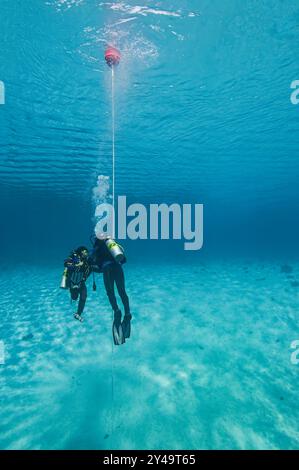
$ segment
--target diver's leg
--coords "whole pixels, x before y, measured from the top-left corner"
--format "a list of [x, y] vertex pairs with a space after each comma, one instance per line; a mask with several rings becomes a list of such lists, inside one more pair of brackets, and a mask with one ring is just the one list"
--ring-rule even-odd
[[87, 297], [87, 288], [85, 282], [81, 282], [81, 285], [79, 289], [80, 293], [79, 302], [78, 307], [77, 314], [81, 316], [83, 312], [85, 305]]
[[124, 306], [125, 314], [127, 316], [131, 316], [130, 312], [129, 299], [125, 289], [125, 282], [124, 273], [122, 268], [119, 264], [114, 266], [114, 276], [118, 292], [121, 298], [122, 302]]
[[75, 301], [78, 299], [79, 291], [79, 289], [77, 288], [70, 288], [70, 291], [71, 299]]
[[112, 272], [111, 265], [108, 265], [108, 266], [104, 268], [103, 275], [104, 283], [107, 295], [111, 306], [114, 312], [119, 311], [115, 295], [114, 284], [114, 278], [112, 274]]
[[[81, 301], [82, 303], [81, 296], [81, 288], [80, 290], [77, 286], [76, 288], [72, 287], [71, 286], [70, 291], [71, 299], [75, 301], [77, 300], [80, 295], [78, 309], [79, 312]], [[74, 318], [81, 321], [83, 320], [81, 316], [81, 314], [75, 313], [74, 316]], [[83, 311], [84, 306], [84, 304], [82, 309]]]

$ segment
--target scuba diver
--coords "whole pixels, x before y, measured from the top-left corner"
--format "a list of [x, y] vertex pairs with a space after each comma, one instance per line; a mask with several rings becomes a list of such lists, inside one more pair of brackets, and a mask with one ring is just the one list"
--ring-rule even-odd
[[[115, 345], [119, 345], [124, 343], [126, 338], [130, 338], [131, 324], [131, 316], [128, 296], [125, 289], [125, 283], [124, 272], [122, 266], [126, 261], [126, 258], [122, 247], [109, 236], [102, 235], [94, 240], [94, 248], [92, 256], [92, 263], [98, 267], [103, 274], [104, 284], [109, 301], [114, 313], [114, 318], [112, 331]], [[115, 283], [124, 308], [124, 317], [122, 322], [121, 320], [121, 311], [118, 306], [115, 294]]]
[[90, 263], [89, 254], [88, 250], [85, 246], [81, 246], [71, 253], [64, 263], [65, 269], [63, 275], [61, 286], [62, 288], [70, 290], [71, 299], [75, 301], [79, 299], [77, 312], [74, 314], [74, 318], [82, 322], [83, 320], [82, 315], [85, 305], [87, 297], [87, 288], [85, 282], [88, 277], [93, 270], [93, 268]]

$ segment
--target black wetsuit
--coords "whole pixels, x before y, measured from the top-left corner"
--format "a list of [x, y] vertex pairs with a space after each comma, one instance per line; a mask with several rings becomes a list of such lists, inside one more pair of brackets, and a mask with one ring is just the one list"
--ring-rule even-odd
[[[103, 273], [104, 283], [107, 295], [112, 308], [114, 312], [119, 312], [119, 308], [117, 304], [114, 285], [116, 284], [116, 286], [124, 307], [125, 315], [129, 316], [130, 314], [129, 300], [125, 288], [125, 282], [124, 273], [121, 264], [115, 261], [107, 247], [105, 241], [97, 239], [95, 242], [93, 254], [93, 263], [98, 266]], [[125, 258], [122, 264], [126, 262]]]
[[71, 298], [73, 300], [79, 300], [77, 314], [80, 315], [82, 314], [84, 309], [87, 297], [87, 288], [85, 282], [92, 270], [89, 261], [84, 260], [82, 266], [75, 266], [81, 259], [73, 252], [65, 261], [64, 266], [68, 268], [68, 280]]

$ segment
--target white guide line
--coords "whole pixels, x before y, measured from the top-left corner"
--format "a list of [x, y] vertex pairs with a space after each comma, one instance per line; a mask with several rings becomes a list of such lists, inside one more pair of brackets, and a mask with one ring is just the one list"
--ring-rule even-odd
[[[113, 208], [115, 211], [115, 113], [114, 92], [114, 67], [112, 64], [111, 68], [112, 90], [112, 202]], [[114, 239], [115, 236], [115, 221], [113, 220], [112, 231], [112, 235]]]
[[[112, 198], [113, 212], [115, 209], [115, 114], [114, 91], [114, 67], [112, 64], [111, 69], [111, 88], [112, 104], [111, 102], [112, 108]], [[112, 393], [111, 426], [110, 433], [113, 434], [114, 432], [114, 420], [115, 408], [114, 385], [114, 349], [113, 338], [111, 337], [112, 348], [111, 369], [111, 395]], [[115, 238], [115, 220], [113, 216], [112, 227], [112, 237]], [[114, 315], [112, 311], [112, 325], [114, 320]]]

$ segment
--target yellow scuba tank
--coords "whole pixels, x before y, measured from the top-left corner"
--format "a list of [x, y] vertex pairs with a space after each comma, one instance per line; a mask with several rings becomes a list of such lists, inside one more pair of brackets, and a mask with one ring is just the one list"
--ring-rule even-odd
[[67, 281], [68, 275], [68, 270], [66, 267], [63, 272], [62, 278], [61, 281], [60, 288], [64, 289], [68, 289], [68, 285]]
[[120, 263], [124, 260], [125, 256], [124, 255], [124, 251], [122, 247], [113, 239], [111, 238], [107, 238], [105, 241], [105, 243], [109, 251], [116, 261]]

